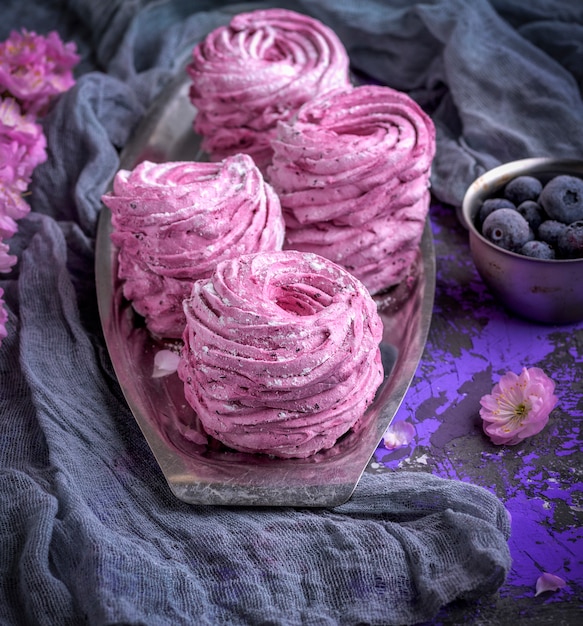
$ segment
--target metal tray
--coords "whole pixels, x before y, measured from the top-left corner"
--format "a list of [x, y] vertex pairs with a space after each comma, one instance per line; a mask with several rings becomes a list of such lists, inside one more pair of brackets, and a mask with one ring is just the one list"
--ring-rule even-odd
[[[381, 347], [385, 376], [374, 401], [355, 429], [343, 436], [334, 447], [305, 459], [277, 459], [263, 455], [235, 452], [212, 440], [207, 444], [185, 439], [181, 433], [185, 426], [200, 428], [196, 415], [185, 401], [181, 382], [175, 374], [161, 378], [152, 378], [154, 355], [168, 345], [153, 338], [123, 296], [120, 282], [117, 277], [117, 251], [111, 242], [111, 213], [104, 205], [99, 220], [96, 245], [96, 286], [102, 327], [112, 363], [127, 402], [145, 437], [172, 492], [181, 500], [194, 504], [322, 507], [336, 506], [349, 499], [386, 429], [390, 424], [411, 382], [424, 348], [431, 319], [435, 287], [435, 256], [429, 222], [425, 227], [417, 262], [407, 281], [376, 298], [384, 329]], [[144, 160], [158, 162], [184, 160], [205, 160], [191, 124], [196, 112], [188, 98], [189, 79], [182, 71], [156, 101], [121, 154], [121, 169], [131, 169]]]

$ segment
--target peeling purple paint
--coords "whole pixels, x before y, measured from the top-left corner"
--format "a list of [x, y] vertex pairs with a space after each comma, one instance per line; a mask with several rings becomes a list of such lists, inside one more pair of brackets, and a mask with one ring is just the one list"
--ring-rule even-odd
[[[409, 420], [416, 428], [416, 437], [408, 447], [392, 452], [379, 445], [374, 458], [376, 471], [405, 469], [423, 471], [480, 485], [495, 493], [505, 504], [512, 517], [512, 535], [509, 541], [514, 566], [497, 598], [485, 601], [474, 610], [487, 613], [494, 606], [515, 617], [531, 615], [531, 609], [555, 603], [572, 603], [583, 607], [583, 463], [581, 429], [583, 418], [583, 323], [566, 327], [537, 325], [511, 316], [495, 301], [477, 274], [469, 253], [466, 231], [458, 224], [453, 210], [434, 205], [431, 212], [437, 259], [437, 279], [434, 315], [424, 356], [395, 420]], [[479, 414], [479, 400], [507, 370], [519, 373], [523, 366], [542, 368], [555, 382], [559, 404], [552, 413], [549, 423], [541, 433], [516, 446], [496, 446], [484, 435]], [[563, 577], [568, 583], [563, 589], [534, 598], [536, 580], [544, 571]], [[443, 613], [443, 623], [451, 623], [452, 609]]]

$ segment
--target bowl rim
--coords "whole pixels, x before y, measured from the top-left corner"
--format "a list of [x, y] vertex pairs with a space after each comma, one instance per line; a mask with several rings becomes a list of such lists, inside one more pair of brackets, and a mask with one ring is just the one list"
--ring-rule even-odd
[[[565, 259], [541, 259], [524, 255], [499, 247], [482, 235], [476, 226], [472, 218], [475, 213], [473, 210], [477, 203], [489, 197], [510, 180], [520, 175], [532, 175], [550, 173], [576, 175], [583, 179], [583, 160], [572, 158], [532, 157], [503, 163], [486, 171], [472, 182], [465, 192], [461, 208], [461, 217], [463, 225], [470, 233], [470, 240], [474, 237], [496, 252], [525, 261], [547, 265], [551, 264], [558, 265], [583, 263], [583, 258]], [[565, 172], [564, 167], [568, 170], [578, 170], [578, 174], [573, 171]]]

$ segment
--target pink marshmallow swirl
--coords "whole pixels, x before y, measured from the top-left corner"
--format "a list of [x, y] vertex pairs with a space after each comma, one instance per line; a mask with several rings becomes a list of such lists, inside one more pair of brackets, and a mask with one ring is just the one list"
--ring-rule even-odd
[[182, 300], [190, 295], [194, 280], [211, 275], [218, 261], [252, 252], [281, 250], [284, 233], [284, 225], [278, 198], [250, 157], [246, 155], [235, 155], [219, 163], [181, 162], [156, 163], [142, 162], [133, 171], [122, 170], [115, 176], [112, 193], [103, 197], [103, 201], [112, 211], [112, 241], [119, 249], [119, 277], [124, 281], [123, 292], [136, 311], [143, 316], [151, 333], [160, 337], [181, 338], [185, 325]]
[[317, 255], [295, 251], [252, 254], [219, 263], [212, 277], [195, 282], [191, 297], [184, 302], [187, 322], [178, 373], [184, 384], [186, 399], [196, 411], [205, 430], [227, 446], [243, 452], [262, 453], [285, 458], [303, 458], [330, 447], [363, 416], [383, 378], [379, 346], [383, 327], [373, 300], [363, 285], [344, 269]]
[[279, 123], [277, 139], [273, 143], [274, 150], [273, 165], [267, 169], [267, 176], [280, 198], [286, 224], [285, 248], [315, 252], [341, 265], [358, 277], [373, 294], [401, 282], [416, 258], [429, 206], [429, 175], [435, 148], [435, 130], [432, 121], [409, 96], [387, 87], [370, 85], [338, 90], [324, 94], [303, 106], [293, 120]]
[[315, 19], [292, 11], [275, 8], [255, 11], [236, 15], [229, 24], [213, 31], [193, 49], [192, 60], [186, 71], [192, 80], [190, 99], [198, 111], [193, 127], [203, 137], [202, 148], [216, 160], [237, 152], [250, 154], [262, 170], [270, 161], [272, 153], [270, 139], [275, 135], [277, 121], [288, 119], [304, 103], [323, 91], [349, 85], [348, 57], [343, 45], [333, 31]]

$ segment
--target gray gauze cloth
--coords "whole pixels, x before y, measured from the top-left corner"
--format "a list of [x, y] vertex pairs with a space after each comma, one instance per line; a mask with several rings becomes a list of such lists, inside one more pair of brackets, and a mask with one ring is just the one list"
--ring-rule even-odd
[[[483, 488], [422, 473], [399, 472], [364, 476], [350, 502], [334, 509], [266, 509], [190, 506], [172, 496], [124, 400], [109, 361], [98, 319], [93, 266], [96, 227], [101, 199], [119, 165], [119, 151], [154, 98], [178, 70], [185, 51], [232, 14], [251, 6], [199, 1], [123, 2], [80, 0], [22, 0], [4, 8], [0, 37], [21, 26], [41, 32], [57, 28], [64, 40], [75, 40], [82, 54], [76, 86], [61, 98], [43, 122], [48, 141], [48, 161], [37, 168], [29, 197], [32, 209], [9, 244], [20, 261], [10, 274], [3, 275], [9, 334], [0, 347], [1, 482], [0, 489], [0, 622], [10, 624], [412, 624], [432, 618], [442, 606], [458, 598], [476, 598], [497, 591], [509, 569], [509, 518], [500, 501]], [[418, 99], [431, 112], [439, 132], [433, 184], [438, 199], [456, 204], [475, 175], [500, 161], [534, 155], [572, 156], [583, 153], [581, 3], [531, 1], [527, 3], [447, 0], [418, 3], [402, 0], [343, 2], [286, 2], [287, 7], [311, 13], [334, 28], [343, 39], [357, 69]]]

